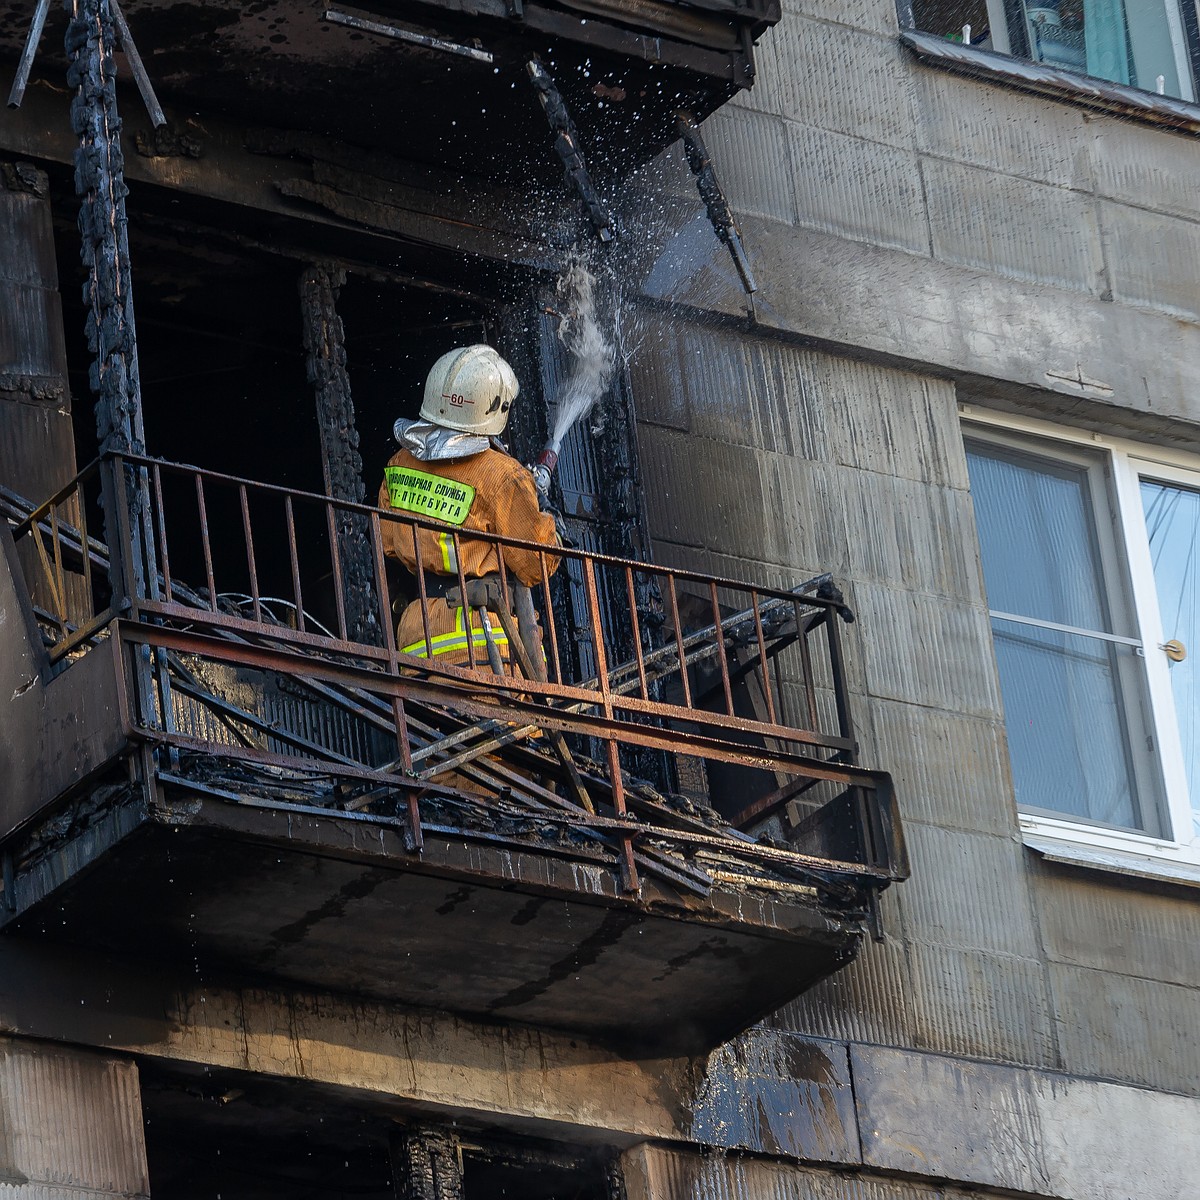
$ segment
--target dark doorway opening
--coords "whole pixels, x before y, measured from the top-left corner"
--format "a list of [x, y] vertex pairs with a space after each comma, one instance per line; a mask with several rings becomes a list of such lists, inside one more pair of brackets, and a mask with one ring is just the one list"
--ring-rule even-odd
[[411, 1160], [399, 1147], [429, 1135], [446, 1160], [440, 1191], [454, 1200], [612, 1200], [613, 1154], [603, 1147], [585, 1149], [478, 1128], [440, 1128], [415, 1122], [413, 1113], [347, 1097], [330, 1087], [205, 1068], [147, 1061], [139, 1065], [151, 1196], [156, 1200], [389, 1200], [399, 1197], [420, 1200], [421, 1188], [405, 1175], [404, 1163]]

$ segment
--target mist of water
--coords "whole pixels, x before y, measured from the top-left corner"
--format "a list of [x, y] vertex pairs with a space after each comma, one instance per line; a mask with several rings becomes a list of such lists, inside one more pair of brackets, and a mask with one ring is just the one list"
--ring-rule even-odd
[[597, 278], [581, 256], [575, 254], [569, 261], [557, 284], [559, 308], [564, 315], [557, 333], [569, 353], [570, 364], [566, 382], [557, 402], [555, 418], [548, 446], [557, 453], [567, 433], [592, 410], [611, 382], [617, 363], [616, 331], [607, 328], [601, 314], [597, 292]]

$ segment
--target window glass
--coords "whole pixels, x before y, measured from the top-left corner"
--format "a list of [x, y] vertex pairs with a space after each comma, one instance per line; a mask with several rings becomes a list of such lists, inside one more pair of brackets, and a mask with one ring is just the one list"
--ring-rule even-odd
[[973, 447], [969, 462], [990, 608], [1081, 628], [1111, 632], [1088, 492], [1087, 468], [1044, 462], [1023, 454], [989, 447], [986, 451]]
[[1005, 713], [1016, 797], [1022, 810], [1044, 810], [1121, 828], [1155, 831], [1156, 805], [1143, 802], [1129, 715], [1139, 672], [1133, 640], [1114, 635], [1095, 520], [1089, 467], [1051, 461], [1002, 446], [971, 442], [968, 447], [968, 462]]
[[1181, 642], [1188, 657], [1169, 666], [1193, 813], [1194, 831], [1200, 836], [1200, 697], [1194, 653], [1200, 648], [1200, 492], [1158, 481], [1142, 480], [1141, 495], [1151, 552], [1159, 610], [1165, 639]]
[[1102, 79], [1189, 100], [1194, 98], [1193, 77], [1198, 48], [1194, 10], [1187, 8], [1194, 0], [1077, 0], [914, 0], [914, 17], [917, 29], [964, 42], [964, 28], [970, 28], [970, 44]]

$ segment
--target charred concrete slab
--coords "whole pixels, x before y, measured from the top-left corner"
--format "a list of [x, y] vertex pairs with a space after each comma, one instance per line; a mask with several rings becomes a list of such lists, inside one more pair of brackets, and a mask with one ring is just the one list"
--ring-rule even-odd
[[[584, 137], [618, 161], [643, 161], [675, 138], [672, 113], [681, 104], [705, 115], [754, 80], [753, 39], [781, 17], [779, 0], [715, 0], [699, 5], [666, 2], [633, 4], [625, 0], [430, 0], [418, 5], [381, 2], [344, 6], [321, 0], [272, 0], [250, 5], [223, 0], [201, 4], [147, 0], [129, 7], [130, 28], [167, 114], [203, 112], [258, 124], [323, 131], [339, 139], [401, 151], [419, 161], [511, 172], [514, 178], [552, 156], [536, 98], [523, 77], [525, 65], [534, 54], [552, 62]], [[62, 44], [64, 17], [52, 7], [30, 89], [55, 76], [55, 47]], [[0, 54], [16, 64], [27, 30], [27, 14], [18, 5], [0, 35]]]

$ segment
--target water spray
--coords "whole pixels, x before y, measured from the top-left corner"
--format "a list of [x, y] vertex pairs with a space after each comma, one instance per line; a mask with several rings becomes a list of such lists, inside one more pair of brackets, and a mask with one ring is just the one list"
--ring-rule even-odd
[[596, 277], [579, 255], [573, 255], [558, 281], [557, 288], [561, 300], [560, 311], [564, 313], [558, 333], [570, 356], [570, 367], [566, 383], [557, 402], [554, 425], [547, 443], [531, 466], [535, 484], [540, 493], [547, 494], [564, 439], [572, 428], [591, 411], [610, 384], [616, 365], [615, 338], [601, 326], [596, 295]]

